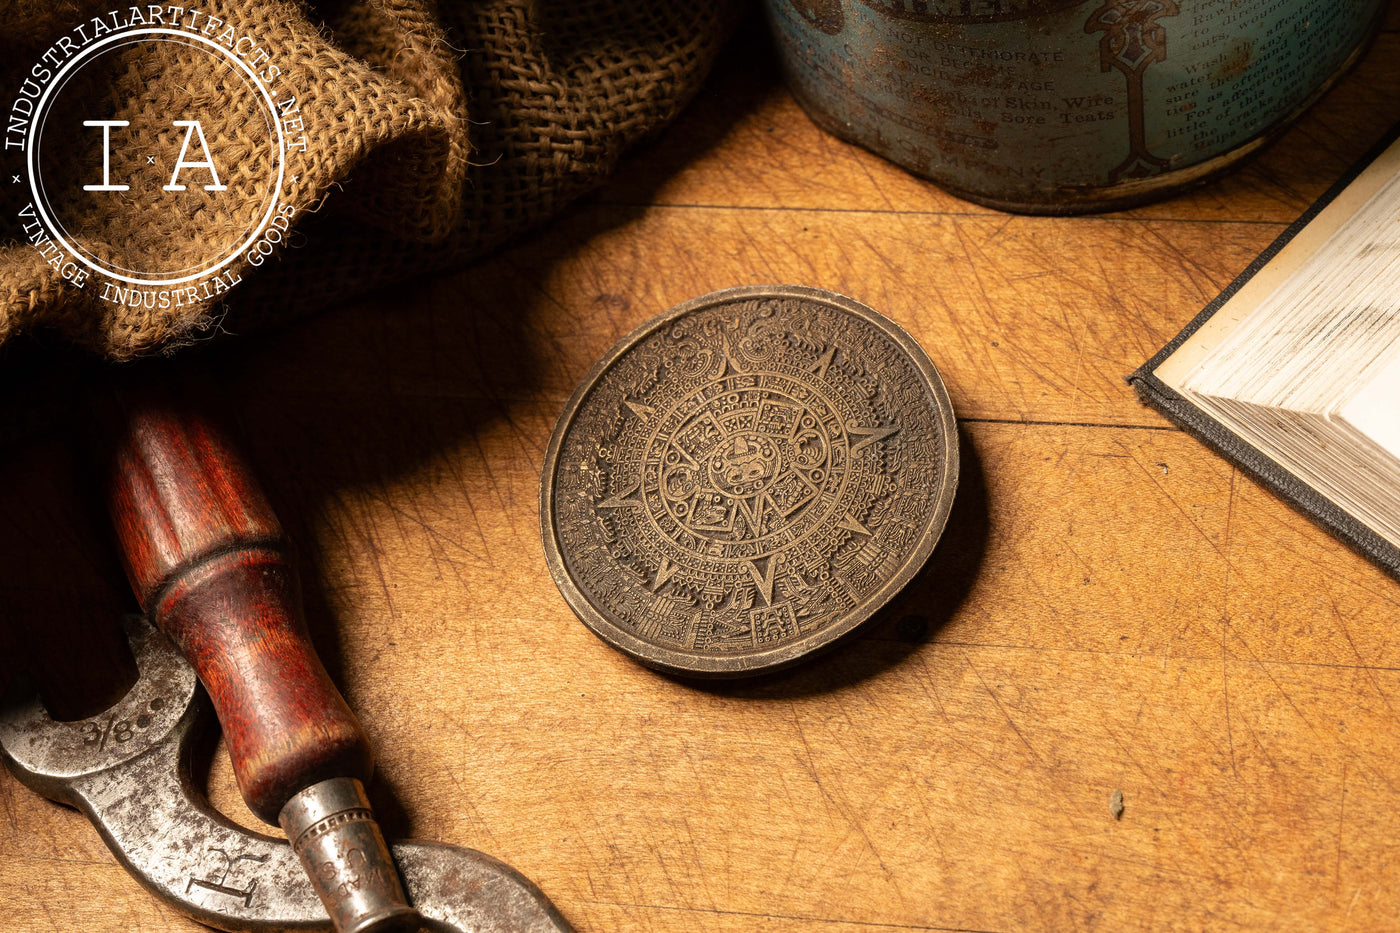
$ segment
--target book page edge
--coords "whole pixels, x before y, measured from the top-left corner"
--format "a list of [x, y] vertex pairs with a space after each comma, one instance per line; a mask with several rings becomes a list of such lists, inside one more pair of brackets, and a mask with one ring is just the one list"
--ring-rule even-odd
[[1223, 302], [1209, 319], [1205, 321], [1168, 356], [1152, 370], [1151, 374], [1173, 390], [1180, 391], [1183, 380], [1219, 342], [1223, 336], [1236, 326], [1353, 215], [1391, 178], [1400, 172], [1400, 139], [1386, 148], [1273, 256], [1266, 261]]

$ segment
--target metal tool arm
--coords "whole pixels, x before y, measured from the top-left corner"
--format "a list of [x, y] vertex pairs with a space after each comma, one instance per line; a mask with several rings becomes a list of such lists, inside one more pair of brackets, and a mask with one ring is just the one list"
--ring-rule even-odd
[[[0, 710], [0, 757], [22, 783], [44, 796], [80, 809], [92, 822], [116, 857], [137, 880], [163, 903], [209, 926], [241, 933], [333, 930], [332, 923], [287, 842], [241, 828], [213, 809], [202, 793], [202, 776], [195, 771], [198, 732], [210, 722], [208, 702], [187, 662], [143, 619], [132, 618], [128, 628], [140, 676], [135, 686], [114, 706], [92, 718], [73, 722], [54, 721], [37, 699]], [[391, 846], [411, 903], [419, 911], [426, 929], [440, 933], [569, 933], [570, 927], [539, 889], [512, 868], [476, 850], [436, 843], [400, 842]]]

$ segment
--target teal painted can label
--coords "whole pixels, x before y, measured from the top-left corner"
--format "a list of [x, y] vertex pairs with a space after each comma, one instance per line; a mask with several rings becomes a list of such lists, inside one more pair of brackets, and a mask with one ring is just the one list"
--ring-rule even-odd
[[1385, 0], [765, 0], [785, 72], [795, 96], [819, 124], [967, 197], [1005, 209], [1058, 213], [1113, 208], [1162, 196], [1222, 169], [1258, 148], [1307, 107], [1358, 55], [1384, 16]]

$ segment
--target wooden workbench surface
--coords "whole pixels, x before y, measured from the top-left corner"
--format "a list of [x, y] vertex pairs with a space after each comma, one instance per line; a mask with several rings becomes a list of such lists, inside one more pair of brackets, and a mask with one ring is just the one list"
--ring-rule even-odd
[[[1400, 33], [1389, 30], [1359, 68], [1254, 165], [1197, 193], [1131, 212], [1075, 219], [1018, 218], [968, 204], [814, 128], [752, 45], [726, 57], [701, 98], [656, 144], [634, 154], [616, 181], [543, 232], [483, 265], [327, 314], [270, 338], [247, 338], [210, 362], [231, 390], [258, 466], [300, 545], [316, 635], [380, 754], [376, 796], [390, 832], [482, 848], [534, 878], [580, 931], [883, 933], [908, 930], [1393, 929], [1400, 925], [1400, 649], [1397, 584], [1138, 402], [1123, 377], [1161, 346], [1400, 116]], [[889, 315], [917, 336], [942, 372], [961, 420], [964, 477], [949, 529], [926, 571], [890, 609], [833, 654], [789, 673], [747, 683], [695, 685], [652, 674], [603, 644], [574, 619], [547, 574], [539, 540], [537, 485], [545, 444], [565, 399], [594, 359], [640, 322], [687, 297], [743, 283], [804, 283], [852, 295]], [[82, 817], [47, 802], [0, 776], [0, 927], [7, 931], [193, 931], [125, 876]], [[249, 825], [221, 757], [210, 780], [215, 801]], [[1112, 791], [1124, 794], [1121, 820], [1109, 812]]]

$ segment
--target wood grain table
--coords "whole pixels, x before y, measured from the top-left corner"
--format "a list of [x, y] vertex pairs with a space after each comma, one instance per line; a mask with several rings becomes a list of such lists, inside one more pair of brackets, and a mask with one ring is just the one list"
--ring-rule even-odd
[[[680, 122], [629, 160], [614, 182], [542, 232], [476, 267], [362, 301], [271, 336], [233, 341], [207, 363], [230, 390], [259, 468], [300, 548], [316, 637], [380, 753], [375, 795], [390, 832], [482, 848], [532, 876], [581, 931], [880, 933], [911, 930], [1400, 929], [1400, 587], [1136, 400], [1123, 378], [1176, 332], [1400, 116], [1400, 32], [1390, 28], [1360, 67], [1246, 170], [1195, 193], [1130, 212], [1069, 220], [1008, 216], [960, 200], [816, 129], [793, 102], [756, 39], [742, 39]], [[964, 477], [948, 532], [924, 574], [885, 612], [836, 652], [795, 671], [745, 683], [695, 685], [650, 673], [603, 644], [573, 618], [547, 575], [539, 540], [537, 485], [545, 444], [562, 403], [595, 358], [641, 321], [695, 294], [742, 283], [808, 283], [858, 297], [910, 329], [941, 369], [960, 417]], [[121, 870], [80, 816], [44, 801], [0, 775], [0, 928], [9, 931], [190, 931], [198, 928], [155, 903]], [[251, 826], [220, 755], [209, 782], [216, 803]]]

